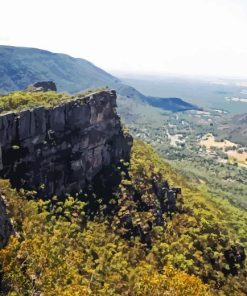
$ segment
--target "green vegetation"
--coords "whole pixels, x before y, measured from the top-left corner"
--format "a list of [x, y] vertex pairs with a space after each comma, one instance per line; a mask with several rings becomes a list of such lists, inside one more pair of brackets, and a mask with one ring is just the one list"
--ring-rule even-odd
[[56, 206], [50, 207], [50, 202], [40, 202], [28, 201], [10, 188], [6, 182], [1, 181], [1, 192], [7, 196], [9, 204], [9, 210], [13, 219], [18, 235], [11, 238], [7, 247], [0, 251], [0, 261], [4, 272], [3, 283], [3, 295], [31, 295], [40, 292], [44, 295], [162, 295], [211, 295], [208, 287], [197, 278], [180, 271], [171, 266], [167, 266], [159, 272], [151, 255], [146, 258], [146, 252], [142, 245], [137, 241], [128, 242], [115, 233], [107, 221], [85, 221], [85, 215], [83, 211], [83, 203], [70, 197], [63, 202], [57, 202]]
[[21, 111], [31, 109], [33, 108], [42, 106], [47, 107], [52, 107], [58, 104], [68, 100], [72, 97], [68, 95], [63, 93], [59, 93], [51, 91], [47, 92], [23, 92], [20, 91], [11, 93], [8, 94], [0, 97], [0, 113], [4, 112], [13, 111]]
[[[94, 193], [94, 188], [76, 198], [69, 197], [63, 201], [54, 198], [48, 201], [30, 200], [28, 193], [22, 190], [19, 193], [9, 187], [5, 180], [0, 183], [1, 193], [5, 195], [8, 202], [8, 210], [12, 218], [17, 235], [12, 237], [6, 247], [0, 251], [0, 262], [3, 273], [3, 295], [32, 295], [39, 293], [46, 295], [174, 295], [196, 296], [211, 295], [245, 295], [247, 290], [246, 281], [246, 266], [242, 262], [228, 261], [225, 251], [231, 251], [234, 245], [238, 251], [247, 246], [247, 213], [233, 207], [229, 202], [208, 194], [205, 188], [197, 188], [189, 184], [148, 146], [135, 140], [130, 164], [123, 161], [113, 169], [112, 175], [107, 173], [108, 179], [118, 180], [109, 192], [109, 185]], [[178, 198], [177, 209], [171, 216], [164, 213], [162, 225], [154, 222], [155, 213], [146, 206], [158, 203], [153, 181], [161, 185], [166, 179], [171, 186], [181, 186], [183, 195]], [[149, 247], [142, 239], [141, 232], [150, 238]], [[126, 218], [132, 221], [131, 228], [126, 223]], [[139, 203], [147, 205], [140, 210]], [[139, 229], [139, 233], [134, 233], [132, 229]]]
[[[173, 167], [190, 182], [194, 183], [195, 187], [205, 183], [209, 193], [230, 201], [231, 203], [240, 208], [247, 209], [247, 185], [246, 181], [247, 177], [247, 168], [235, 162], [228, 160], [228, 156], [220, 149], [215, 149], [210, 154], [202, 147], [200, 147], [199, 143], [203, 136], [209, 133], [213, 133], [218, 140], [222, 139], [222, 133], [219, 128], [222, 117], [216, 112], [206, 112], [199, 114], [196, 112], [189, 112], [177, 113], [161, 112], [157, 109], [143, 108], [140, 112], [143, 116], [137, 116], [129, 117], [127, 123], [131, 133], [142, 140], [152, 145], [161, 156], [168, 160], [171, 166]], [[126, 109], [126, 113], [132, 111]], [[242, 137], [242, 141], [247, 141]], [[241, 147], [242, 150], [247, 147]]]
[[23, 90], [28, 86], [38, 81], [46, 81], [50, 80], [55, 82], [59, 91], [63, 92], [76, 93], [80, 92], [86, 89], [101, 87], [106, 85], [118, 89], [122, 87], [122, 85], [119, 80], [86, 60], [72, 57], [64, 54], [58, 54], [39, 49], [5, 46], [0, 45], [0, 71], [1, 75], [0, 88], [0, 93], [4, 93], [16, 90]]
[[182, 159], [178, 161], [176, 160], [171, 162], [171, 165], [177, 169], [179, 173], [197, 186], [202, 186], [200, 185], [206, 184], [205, 189], [211, 194], [216, 195], [222, 199], [226, 199], [236, 206], [243, 209], [247, 210], [247, 202], [246, 198], [247, 188], [246, 182], [247, 176], [247, 169], [241, 167], [233, 164], [227, 163], [215, 163], [212, 159], [198, 158], [195, 157], [194, 161], [190, 160]]
[[[247, 288], [243, 280], [246, 276], [246, 270], [239, 273], [239, 277], [234, 278], [229, 275], [225, 278], [224, 274], [230, 268], [223, 255], [225, 250], [232, 245], [240, 244], [246, 248], [247, 244], [247, 213], [234, 207], [226, 200], [222, 200], [214, 195], [208, 194], [206, 186], [200, 188], [187, 183], [184, 178], [169, 165], [162, 160], [155, 154], [151, 148], [139, 143], [135, 148], [132, 157], [133, 161], [141, 163], [149, 171], [157, 170], [168, 180], [170, 184], [181, 187], [183, 191], [183, 195], [182, 206], [180, 206], [180, 213], [173, 216], [172, 220], [167, 222], [165, 230], [160, 229], [157, 241], [154, 244], [153, 251], [158, 252], [157, 256], [163, 264], [169, 263], [180, 269], [197, 275], [215, 286], [221, 286], [226, 295], [234, 295], [234, 290], [242, 281], [242, 294]], [[229, 293], [229, 282], [233, 290]], [[146, 178], [142, 176], [143, 182], [147, 182]], [[242, 295], [239, 290], [237, 295]]]
[[27, 110], [42, 106], [48, 108], [56, 106], [64, 102], [80, 97], [85, 97], [95, 92], [103, 91], [109, 89], [106, 87], [98, 88], [89, 90], [78, 94], [74, 96], [64, 93], [58, 93], [53, 91], [43, 92], [29, 92], [19, 91], [0, 96], [0, 113], [11, 111], [15, 112], [19, 112], [25, 110]]

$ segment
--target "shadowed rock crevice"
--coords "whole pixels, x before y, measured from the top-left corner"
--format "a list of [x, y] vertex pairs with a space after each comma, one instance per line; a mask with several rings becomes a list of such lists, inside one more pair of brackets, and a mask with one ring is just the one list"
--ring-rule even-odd
[[57, 89], [56, 84], [52, 81], [44, 81], [40, 82], [37, 82], [32, 85], [31, 85], [28, 87], [27, 87], [26, 91], [31, 92], [40, 92], [55, 91], [56, 93]]

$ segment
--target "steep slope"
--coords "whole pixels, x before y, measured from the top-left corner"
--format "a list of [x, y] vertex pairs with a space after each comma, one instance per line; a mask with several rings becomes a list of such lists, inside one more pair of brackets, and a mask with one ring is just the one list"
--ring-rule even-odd
[[[234, 208], [226, 200], [217, 200], [189, 184], [180, 176], [148, 146], [135, 140], [132, 150], [130, 163], [124, 163], [112, 167], [113, 174], [106, 173], [108, 183], [103, 180], [84, 195], [79, 195], [75, 198], [69, 197], [65, 200], [54, 199], [46, 201], [31, 200], [24, 191], [17, 192], [10, 188], [6, 181], [0, 181], [0, 193], [5, 195], [8, 202], [8, 210], [12, 218], [13, 225], [20, 235], [11, 237], [8, 245], [0, 251], [0, 263], [3, 272], [2, 287], [3, 294], [31, 295], [34, 293], [48, 295], [73, 295], [79, 291], [80, 295], [156, 295], [197, 296], [224, 295], [245, 296], [247, 291], [245, 254], [243, 249], [246, 245], [247, 213]], [[179, 195], [174, 209], [163, 207], [167, 201], [164, 195], [168, 185], [173, 186], [181, 186], [183, 195]], [[89, 219], [88, 213], [88, 205], [98, 209]], [[116, 181], [115, 186], [110, 188], [110, 179]], [[157, 219], [160, 210], [164, 219]], [[88, 204], [85, 208], [85, 200]]]
[[[122, 130], [120, 119], [116, 112], [116, 91], [102, 90], [85, 95], [69, 96], [53, 92], [37, 93], [18, 92], [2, 97], [0, 104], [0, 177], [10, 179], [16, 188], [22, 187], [38, 191], [44, 196], [48, 197], [54, 195], [63, 196], [67, 193], [78, 192], [105, 166], [117, 162], [121, 159], [128, 159], [133, 138]], [[13, 112], [9, 111], [10, 104]]]
[[71, 93], [75, 93], [89, 88], [93, 88], [107, 86], [114, 88], [124, 95], [130, 95], [142, 98], [142, 95], [134, 89], [126, 85], [122, 84], [120, 80], [92, 64], [88, 61], [83, 59], [75, 58], [65, 54], [59, 54], [39, 49], [5, 46], [0, 46], [0, 73], [1, 77], [0, 88], [0, 92], [5, 92], [24, 89], [28, 85], [32, 84], [38, 81], [44, 81], [51, 80], [55, 82], [59, 91], [66, 91]]

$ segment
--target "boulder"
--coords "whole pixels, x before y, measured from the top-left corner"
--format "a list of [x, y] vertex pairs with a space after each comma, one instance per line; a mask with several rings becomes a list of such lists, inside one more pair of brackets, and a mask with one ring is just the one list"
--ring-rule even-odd
[[57, 89], [56, 84], [52, 81], [43, 81], [41, 82], [37, 82], [27, 88], [26, 91], [31, 92], [40, 92], [55, 91], [56, 93]]

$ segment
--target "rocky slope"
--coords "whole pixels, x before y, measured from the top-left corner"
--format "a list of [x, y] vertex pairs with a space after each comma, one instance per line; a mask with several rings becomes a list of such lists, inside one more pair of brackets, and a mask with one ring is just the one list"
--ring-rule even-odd
[[0, 115], [0, 177], [9, 178], [15, 187], [22, 187], [35, 190], [44, 196], [56, 195], [60, 196], [66, 193], [75, 193], [80, 191], [86, 183], [91, 181], [102, 168], [121, 159], [128, 159], [132, 142], [132, 138], [122, 130], [119, 116], [116, 112], [116, 91], [100, 91], [84, 97], [79, 95], [54, 107], [41, 107], [19, 112], [11, 112]]

